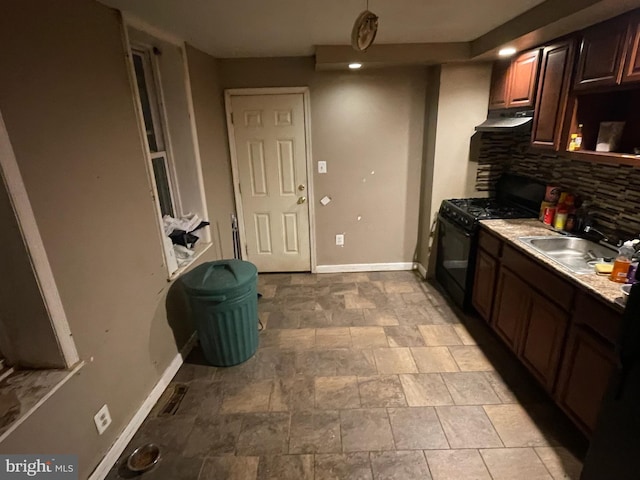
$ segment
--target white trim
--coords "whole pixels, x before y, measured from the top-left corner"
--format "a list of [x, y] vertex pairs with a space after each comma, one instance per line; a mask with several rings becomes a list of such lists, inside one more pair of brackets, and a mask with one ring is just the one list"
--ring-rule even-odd
[[422, 264], [418, 262], [416, 265], [417, 265], [417, 269], [423, 279], [426, 279], [427, 277], [427, 270]]
[[212, 247], [213, 243], [209, 242], [209, 243], [197, 243], [194, 249], [194, 254], [189, 260], [189, 262], [181, 266], [175, 271], [169, 277], [168, 281], [172, 281], [183, 273], [197, 260], [207, 251]]
[[0, 112], [0, 176], [4, 182], [24, 240], [34, 271], [57, 341], [62, 356], [68, 369], [80, 361], [67, 318], [35, 217], [3, 119]]
[[316, 273], [334, 273], [357, 272], [382, 271], [397, 271], [414, 270], [417, 265], [413, 262], [401, 262], [397, 263], [382, 263], [360, 264], [327, 265], [318, 265], [316, 269]]
[[309, 87], [273, 87], [269, 88], [251, 88], [225, 89], [225, 108], [231, 163], [234, 195], [242, 255], [244, 259], [248, 258], [246, 247], [246, 235], [242, 200], [239, 189], [240, 184], [236, 150], [234, 125], [232, 119], [232, 105], [231, 100], [232, 96], [269, 95], [292, 94], [302, 94], [305, 123], [305, 147], [307, 178], [307, 186], [309, 226], [310, 267], [312, 273], [317, 273], [316, 238], [315, 204], [314, 197], [314, 173], [312, 157], [311, 137], [310, 92]]
[[225, 98], [228, 94], [230, 96], [239, 95], [243, 96], [254, 95], [287, 94], [303, 94], [309, 92], [309, 87], [304, 86], [300, 87], [281, 87], [249, 88], [245, 88], [225, 89]]
[[303, 95], [303, 103], [305, 119], [305, 137], [307, 165], [307, 182], [309, 223], [311, 267], [311, 272], [316, 273], [317, 268], [316, 245], [316, 226], [314, 192], [314, 165], [312, 157], [311, 132], [310, 94], [309, 88], [304, 88]]
[[194, 345], [196, 340], [196, 334], [194, 333], [189, 340], [168, 366], [155, 386], [144, 401], [139, 409], [134, 415], [107, 452], [90, 476], [88, 480], [103, 480], [118, 460], [120, 456], [156, 403], [170, 382], [184, 362], [184, 360]]
[[81, 362], [76, 364], [74, 368], [67, 373], [58, 383], [48, 390], [44, 396], [26, 412], [19, 417], [7, 430], [0, 435], [0, 444], [12, 433], [52, 396], [56, 392], [70, 379], [85, 365], [84, 361]]
[[120, 11], [125, 26], [129, 26], [135, 29], [146, 33], [161, 40], [171, 43], [178, 46], [184, 46], [184, 40], [177, 36], [148, 23], [130, 12], [126, 11]]

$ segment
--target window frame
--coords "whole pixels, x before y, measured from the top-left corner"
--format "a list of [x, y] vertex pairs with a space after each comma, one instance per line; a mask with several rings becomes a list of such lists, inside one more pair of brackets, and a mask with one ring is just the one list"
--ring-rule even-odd
[[[194, 249], [194, 254], [188, 262], [173, 270], [170, 266], [175, 260], [173, 249], [167, 247], [163, 224], [163, 218], [157, 193], [157, 188], [146, 131], [133, 59], [132, 48], [140, 46], [140, 42], [130, 42], [129, 29], [136, 30], [162, 42], [168, 43], [178, 48], [180, 54], [186, 100], [186, 107], [189, 118], [190, 141], [193, 149], [193, 165], [197, 179], [194, 185], [199, 197], [198, 213], [204, 221], [209, 218], [207, 206], [199, 147], [185, 44], [184, 40], [167, 33], [125, 12], [120, 12], [122, 16], [121, 29], [124, 51], [132, 94], [132, 99], [138, 120], [138, 125], [141, 142], [146, 158], [146, 167], [152, 200], [156, 211], [156, 223], [159, 241], [167, 274], [167, 281], [171, 281], [185, 271], [213, 245], [209, 227], [202, 228], [200, 240]], [[166, 110], [162, 86], [156, 83], [157, 96], [160, 109], [164, 115], [163, 132], [166, 152], [170, 156], [169, 167], [169, 176], [173, 182], [174, 213], [179, 217], [184, 214], [180, 193], [180, 189], [168, 127], [169, 120]], [[150, 55], [151, 63], [156, 72], [155, 79], [160, 79], [160, 69], [156, 55]], [[153, 45], [144, 47], [153, 49]], [[192, 188], [188, 183], [185, 188]]]
[[[161, 199], [162, 195], [155, 179], [155, 168], [153, 164], [154, 160], [164, 157], [164, 165], [167, 178], [172, 214], [174, 218], [183, 215], [177, 183], [177, 178], [167, 123], [167, 115], [165, 107], [160, 71], [153, 47], [137, 43], [131, 43], [131, 57], [138, 56], [142, 58], [142, 66], [144, 74], [144, 79], [151, 117], [151, 122], [156, 144], [156, 151], [152, 151], [148, 141], [147, 125], [143, 114], [143, 119], [145, 130], [145, 138], [147, 142], [148, 160], [154, 175], [154, 189], [157, 201], [160, 205], [161, 216], [164, 215]], [[141, 113], [143, 112], [142, 99], [138, 88], [137, 99]], [[137, 74], [134, 67], [134, 73], [137, 82]]]

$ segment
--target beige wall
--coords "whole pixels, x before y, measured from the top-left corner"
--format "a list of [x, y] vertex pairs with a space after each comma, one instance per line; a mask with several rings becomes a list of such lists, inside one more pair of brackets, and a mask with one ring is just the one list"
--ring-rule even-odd
[[[127, 72], [118, 14], [100, 4], [82, 0], [30, 0], [4, 5], [0, 21], [0, 44], [4, 45], [0, 61], [0, 106], [79, 353], [86, 365], [0, 445], [1, 453], [47, 452], [80, 454], [80, 478], [86, 478], [134, 414], [193, 330], [177, 294], [167, 319], [167, 293], [172, 284], [167, 282], [150, 185]], [[98, 437], [92, 417], [105, 402], [109, 405], [114, 422], [104, 435]], [[205, 171], [205, 187], [210, 191], [217, 185]], [[191, 72], [195, 83], [207, 82], [197, 69]]]
[[233, 258], [232, 233], [230, 215], [235, 212], [235, 206], [228, 143], [226, 129], [223, 93], [218, 81], [218, 62], [212, 57], [188, 45], [187, 53], [200, 152], [203, 174], [209, 181], [206, 196], [212, 237], [216, 251], [217, 258]]
[[429, 262], [430, 247], [432, 240], [432, 221], [430, 217], [432, 197], [432, 188], [434, 177], [434, 166], [440, 86], [441, 66], [434, 66], [429, 68], [428, 75], [425, 109], [423, 155], [423, 164], [421, 184], [419, 230], [419, 242], [417, 262], [426, 267]]
[[447, 64], [439, 67], [439, 89], [429, 93], [432, 102], [437, 94], [437, 114], [435, 119], [428, 122], [427, 134], [429, 149], [433, 147], [433, 155], [429, 151], [425, 156], [427, 173], [422, 187], [423, 191], [421, 223], [420, 263], [426, 267], [429, 263], [428, 253], [427, 232], [436, 216], [442, 200], [450, 198], [461, 198], [484, 195], [475, 191], [475, 180], [478, 164], [469, 161], [470, 139], [474, 132], [474, 127], [486, 119], [491, 71], [491, 64], [486, 63]]
[[[11, 365], [19, 365], [25, 367], [43, 367], [64, 368], [66, 364], [58, 345], [31, 261], [4, 182], [0, 175], [0, 243], [2, 250], [0, 257], [0, 332], [0, 350]], [[19, 344], [22, 348], [14, 348]]]
[[[273, 59], [221, 60], [220, 64], [221, 82], [224, 88], [291, 86], [309, 86], [311, 99], [311, 125], [313, 161], [327, 160], [328, 174], [313, 174], [315, 191], [318, 265], [413, 262], [417, 245], [426, 71], [423, 67], [376, 70], [315, 72], [312, 58]], [[336, 233], [345, 233], [345, 247], [335, 246]], [[319, 204], [319, 199], [326, 195], [333, 200], [326, 208]]]

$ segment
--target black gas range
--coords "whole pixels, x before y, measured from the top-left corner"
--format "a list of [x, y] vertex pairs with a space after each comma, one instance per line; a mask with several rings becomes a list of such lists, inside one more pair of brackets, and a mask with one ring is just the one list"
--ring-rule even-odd
[[521, 207], [507, 204], [496, 198], [470, 198], [466, 199], [451, 199], [443, 201], [440, 208], [439, 215], [455, 224], [466, 231], [472, 231], [476, 229], [480, 220], [489, 219], [502, 219], [529, 218], [533, 215], [531, 211]]
[[438, 215], [438, 226], [436, 278], [459, 306], [466, 310], [471, 309], [471, 299], [474, 279], [479, 221], [489, 219], [537, 218], [540, 203], [544, 197], [546, 186], [528, 177], [505, 174], [497, 182], [495, 197], [443, 200]]

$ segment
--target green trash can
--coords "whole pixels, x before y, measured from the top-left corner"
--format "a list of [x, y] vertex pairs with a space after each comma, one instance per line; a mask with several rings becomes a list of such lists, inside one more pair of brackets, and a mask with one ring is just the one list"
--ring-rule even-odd
[[182, 276], [182, 281], [190, 300], [192, 313], [205, 359], [213, 366], [232, 366], [246, 361], [256, 352], [258, 344], [257, 281], [257, 268], [252, 263], [239, 260], [222, 260], [203, 264]]

